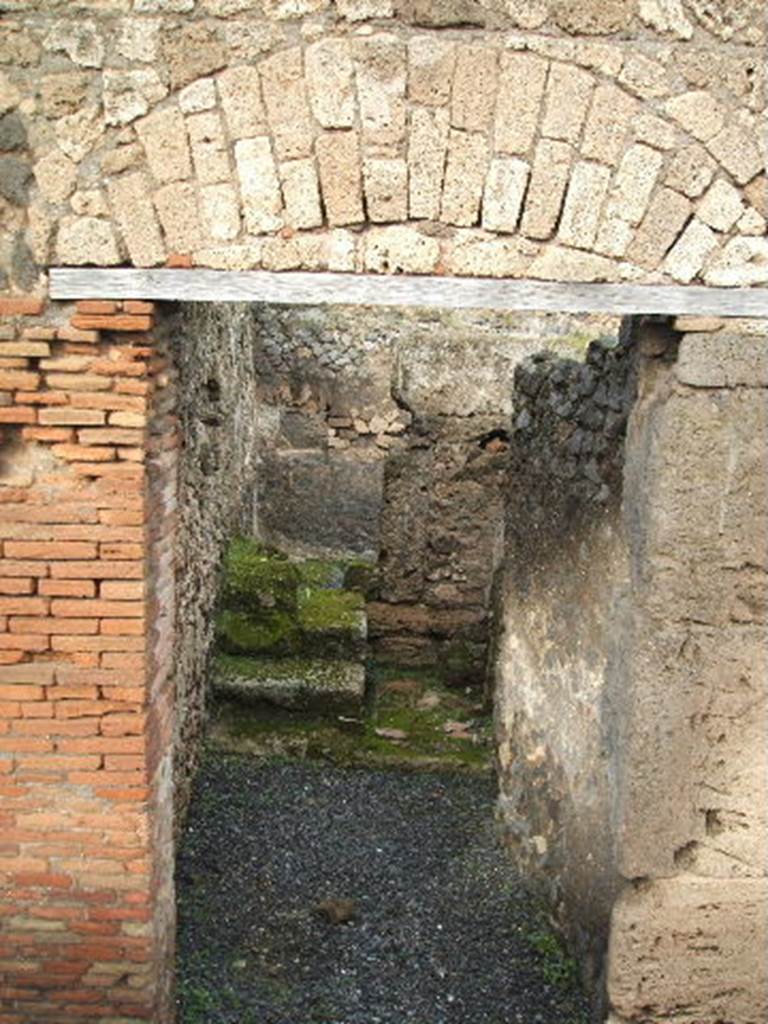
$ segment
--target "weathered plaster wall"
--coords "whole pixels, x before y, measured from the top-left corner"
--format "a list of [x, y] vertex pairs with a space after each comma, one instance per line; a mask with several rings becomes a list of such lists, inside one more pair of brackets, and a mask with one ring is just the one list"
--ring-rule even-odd
[[752, 285], [768, 281], [764, 136], [758, 125], [764, 106], [764, 20], [761, 0], [440, 0], [78, 0], [74, 3], [5, 0], [0, 42], [0, 287], [28, 291], [44, 287], [39, 271], [53, 265], [190, 265], [236, 268], [357, 270], [592, 281], [704, 282], [714, 285]]

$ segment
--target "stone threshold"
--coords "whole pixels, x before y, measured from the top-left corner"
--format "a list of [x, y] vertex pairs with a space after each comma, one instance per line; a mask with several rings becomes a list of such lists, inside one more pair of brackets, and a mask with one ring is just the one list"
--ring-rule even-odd
[[337, 304], [576, 313], [605, 313], [613, 315], [679, 315], [768, 317], [768, 288], [727, 288], [625, 284], [570, 283], [435, 276], [392, 276], [348, 273], [308, 272], [226, 271], [203, 269], [119, 269], [59, 268], [50, 270], [50, 295], [52, 299], [138, 299], [193, 302], [257, 302], [293, 305]]

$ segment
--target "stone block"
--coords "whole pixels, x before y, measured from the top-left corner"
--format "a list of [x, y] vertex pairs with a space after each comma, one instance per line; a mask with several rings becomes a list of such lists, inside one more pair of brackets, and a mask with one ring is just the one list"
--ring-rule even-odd
[[718, 330], [714, 333], [686, 333], [680, 344], [675, 370], [676, 377], [681, 383], [696, 387], [768, 387], [768, 349], [764, 338], [725, 333]]
[[702, 146], [696, 143], [677, 150], [673, 155], [665, 177], [665, 184], [672, 188], [692, 198], [702, 195], [711, 182], [717, 168], [717, 164]]
[[269, 137], [268, 136], [239, 140], [235, 145], [235, 155], [246, 229], [254, 234], [267, 233], [277, 230], [283, 225], [281, 192]]
[[121, 260], [111, 224], [105, 220], [89, 217], [67, 216], [60, 221], [56, 242], [56, 254], [58, 262], [62, 265], [78, 266], [82, 265], [109, 266], [119, 264]]
[[463, 276], [506, 278], [516, 278], [525, 277], [528, 269], [538, 250], [538, 246], [526, 239], [494, 237], [479, 231], [468, 231], [457, 235], [446, 249], [443, 260], [447, 273]]
[[263, 0], [266, 17], [281, 20], [289, 20], [301, 18], [306, 15], [318, 13], [330, 7], [330, 0]]
[[12, 109], [17, 106], [21, 99], [21, 93], [4, 72], [0, 72], [0, 112], [4, 112]]
[[451, 130], [449, 135], [448, 150], [440, 217], [444, 222], [460, 226], [472, 226], [478, 222], [482, 193], [490, 158], [488, 140], [482, 135]]
[[43, 41], [44, 49], [55, 52], [64, 51], [72, 62], [83, 67], [98, 68], [103, 67], [105, 48], [99, 25], [93, 20], [79, 18], [75, 20], [63, 19], [55, 21]]
[[640, 107], [638, 101], [614, 84], [601, 82], [595, 90], [587, 119], [581, 150], [583, 156], [614, 166], [619, 160], [625, 148], [627, 132]]
[[236, 239], [240, 232], [241, 221], [238, 198], [235, 189], [229, 182], [217, 184], [205, 185], [200, 188], [200, 195], [201, 207], [208, 236], [215, 241], [230, 241]]
[[327, 248], [325, 236], [317, 234], [299, 234], [289, 238], [276, 237], [265, 239], [261, 260], [264, 269], [272, 271], [301, 270], [314, 271], [327, 269]]
[[316, 150], [323, 201], [330, 226], [342, 226], [364, 222], [362, 195], [361, 168], [358, 133], [354, 131], [323, 134], [317, 139]]
[[724, 168], [732, 174], [736, 182], [743, 185], [765, 170], [765, 159], [757, 142], [761, 129], [753, 119], [747, 116], [741, 119], [737, 116], [730, 119], [720, 132], [707, 142], [707, 147]]
[[593, 76], [586, 70], [566, 64], [553, 63], [549, 75], [545, 100], [545, 108], [542, 126], [542, 134], [548, 138], [574, 143], [578, 141], [587, 113], [595, 84]]
[[538, 143], [535, 154], [530, 183], [521, 226], [522, 233], [531, 238], [544, 239], [552, 237], [558, 221], [570, 175], [573, 152], [572, 148], [565, 143], [543, 139]]
[[642, 99], [647, 101], [659, 99], [669, 95], [671, 85], [669, 72], [665, 64], [651, 58], [638, 50], [628, 50], [625, 55], [625, 59], [618, 77], [618, 83]]
[[310, 156], [312, 152], [314, 133], [307, 96], [304, 76], [302, 48], [297, 46], [277, 53], [261, 62], [259, 68], [261, 76], [263, 96], [277, 156], [281, 161]]
[[182, 89], [179, 94], [179, 106], [183, 113], [192, 114], [209, 110], [216, 106], [217, 100], [215, 83], [213, 78], [201, 78]]
[[183, 254], [191, 253], [203, 243], [200, 214], [196, 189], [191, 183], [176, 182], [164, 186], [154, 193], [153, 201], [158, 214], [169, 250]]
[[536, 279], [569, 282], [611, 282], [619, 279], [618, 265], [612, 260], [597, 254], [564, 248], [556, 245], [550, 245], [533, 261], [528, 272], [529, 276]]
[[318, 553], [370, 555], [378, 550], [383, 480], [383, 463], [354, 461], [331, 453], [291, 454], [278, 452], [266, 455], [263, 464], [263, 481], [258, 512], [259, 530], [270, 543], [295, 544]]
[[55, 122], [55, 134], [59, 145], [63, 152], [73, 160], [78, 163], [86, 157], [103, 139], [105, 132], [104, 120], [99, 108], [95, 106], [84, 106], [75, 113], [61, 117]]
[[672, 124], [666, 120], [649, 113], [644, 109], [632, 119], [631, 128], [635, 141], [642, 142], [661, 150], [679, 149], [679, 130]]
[[189, 178], [192, 172], [192, 166], [184, 118], [176, 107], [169, 107], [154, 112], [136, 123], [136, 129], [146, 154], [149, 168], [156, 181], [161, 184]]
[[564, 205], [558, 236], [558, 241], [583, 249], [591, 249], [596, 238], [602, 208], [607, 194], [611, 176], [611, 170], [597, 163], [581, 162], [574, 166]]
[[409, 138], [408, 163], [409, 177], [409, 209], [411, 218], [435, 220], [439, 217], [449, 130], [449, 115], [446, 109], [431, 110], [417, 107], [412, 110]]
[[131, 18], [123, 18], [118, 25], [118, 33], [116, 47], [119, 54], [128, 60], [149, 63], [155, 62], [159, 55], [160, 34], [162, 22], [159, 18]]
[[663, 34], [668, 34], [679, 40], [686, 40], [692, 37], [694, 30], [693, 26], [686, 16], [682, 4], [681, 0], [640, 0], [639, 13], [641, 19], [648, 25]]
[[217, 77], [217, 81], [223, 110], [231, 139], [236, 140], [263, 134], [266, 124], [266, 116], [262, 102], [260, 77], [257, 68], [244, 65], [231, 67], [221, 72]]
[[365, 667], [359, 663], [331, 660], [245, 658], [220, 655], [214, 665], [213, 690], [222, 697], [242, 703], [260, 704], [266, 702], [294, 710], [360, 715], [365, 687]]
[[708, 262], [703, 276], [706, 284], [718, 287], [748, 287], [768, 284], [768, 240], [764, 237], [735, 237], [726, 243], [725, 247]]
[[673, 118], [691, 135], [698, 140], [706, 143], [715, 137], [721, 130], [725, 122], [725, 113], [719, 101], [709, 92], [702, 90], [697, 90], [684, 93], [667, 101], [664, 110]]
[[695, 217], [669, 252], [663, 264], [664, 271], [680, 283], [690, 283], [702, 270], [706, 260], [717, 247], [718, 241], [712, 229]]
[[364, 163], [364, 187], [366, 207], [369, 220], [375, 223], [382, 223], [408, 220], [408, 167], [403, 159], [368, 158]]
[[713, 184], [697, 207], [697, 216], [701, 221], [720, 232], [728, 232], [744, 213], [744, 206], [740, 192], [724, 179], [720, 178]]
[[150, 197], [150, 186], [147, 176], [142, 170], [119, 177], [109, 182], [108, 187], [110, 201], [133, 265], [139, 267], [149, 267], [163, 264], [166, 257], [166, 251]]
[[364, 265], [366, 270], [378, 273], [404, 273], [427, 274], [434, 272], [440, 257], [440, 246], [436, 239], [422, 234], [413, 228], [404, 225], [371, 229], [365, 239]]
[[350, 21], [360, 21], [375, 18], [391, 18], [394, 14], [394, 5], [393, 0], [337, 0], [336, 5], [340, 16]]
[[100, 157], [101, 170], [106, 175], [119, 174], [144, 162], [144, 148], [137, 142], [123, 145], [114, 150], [103, 153]]
[[353, 53], [356, 69], [357, 90], [363, 141], [375, 146], [397, 146], [404, 140], [406, 123], [405, 91], [406, 87], [406, 60], [405, 47], [395, 35], [380, 33], [369, 37], [356, 39], [353, 44]]
[[186, 124], [189, 137], [197, 180], [202, 184], [212, 184], [229, 181], [231, 177], [228, 149], [228, 145], [219, 111], [206, 111], [186, 117]]
[[606, 217], [621, 219], [633, 225], [639, 224], [646, 212], [655, 185], [663, 164], [663, 156], [652, 148], [636, 143], [624, 154], [615, 176], [606, 206]]
[[517, 228], [531, 168], [526, 162], [515, 158], [497, 157], [492, 160], [486, 180], [483, 198], [482, 217], [482, 225], [485, 230], [514, 233]]
[[408, 47], [408, 95], [411, 102], [432, 106], [445, 106], [450, 98], [456, 60], [456, 47], [455, 42], [421, 34], [409, 40]]
[[635, 7], [634, 0], [553, 0], [550, 8], [552, 16], [557, 24], [566, 31], [574, 35], [593, 35], [612, 34], [629, 28], [632, 22]]
[[152, 107], [167, 95], [168, 90], [154, 70], [117, 71], [107, 69], [103, 75], [103, 94], [105, 121], [110, 125], [125, 125], [147, 114]]
[[[53, 74], [43, 75], [41, 83], [41, 95], [43, 110], [46, 117], [56, 118], [75, 113], [82, 106], [86, 93], [89, 79], [87, 75], [80, 72], [64, 72]], [[19, 93], [17, 102], [21, 98]]]
[[490, 127], [493, 117], [498, 86], [498, 55], [496, 50], [483, 43], [473, 44], [457, 45], [451, 100], [451, 126], [471, 132], [486, 132]]
[[601, 222], [594, 247], [595, 251], [603, 255], [615, 257], [623, 257], [626, 253], [629, 246], [634, 236], [634, 229], [628, 222], [618, 217], [607, 217]]
[[343, 39], [325, 38], [307, 47], [305, 59], [307, 84], [312, 111], [319, 124], [326, 128], [345, 128], [354, 126], [355, 112], [354, 66], [348, 41]]
[[662, 188], [655, 195], [634, 239], [627, 250], [627, 257], [638, 265], [647, 269], [653, 269], [657, 267], [682, 230], [690, 215], [692, 207], [690, 202], [678, 193], [670, 189]]
[[171, 32], [166, 32], [163, 36], [163, 50], [170, 77], [170, 85], [173, 90], [179, 89], [226, 66], [228, 62], [227, 51], [212, 24], [200, 21], [181, 23]]
[[321, 226], [323, 222], [318, 176], [314, 161], [310, 159], [301, 159], [280, 164], [279, 171], [285, 208], [286, 224], [298, 229], [308, 229]]
[[537, 131], [548, 68], [547, 61], [533, 54], [520, 52], [501, 54], [499, 86], [494, 135], [495, 148], [498, 152], [508, 154], [526, 154], [533, 144]]
[[768, 1015], [768, 979], [765, 952], [767, 942], [765, 905], [768, 898], [765, 879], [708, 879], [685, 875], [626, 888], [613, 910], [608, 968], [608, 992], [611, 1005], [621, 1017], [629, 1019], [679, 1020], [680, 1024], [718, 1024], [722, 1021], [763, 1021]]
[[41, 192], [46, 199], [54, 203], [64, 202], [73, 192], [77, 179], [77, 165], [71, 161], [60, 151], [56, 149], [37, 162], [34, 166], [34, 175]]
[[27, 135], [25, 123], [16, 111], [0, 116], [0, 152], [8, 152], [25, 149], [27, 144]]

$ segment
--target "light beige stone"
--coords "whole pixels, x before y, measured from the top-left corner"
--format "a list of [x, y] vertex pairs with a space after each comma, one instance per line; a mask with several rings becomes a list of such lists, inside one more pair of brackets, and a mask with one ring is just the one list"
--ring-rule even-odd
[[28, 224], [25, 234], [25, 239], [35, 261], [38, 265], [45, 266], [51, 262], [52, 256], [52, 241], [56, 222], [51, 214], [49, 204], [33, 202], [27, 209]]
[[364, 161], [364, 188], [366, 208], [369, 220], [375, 223], [397, 222], [407, 220], [408, 216], [408, 169], [405, 160], [392, 158], [369, 158]]
[[691, 38], [694, 30], [693, 26], [686, 16], [682, 5], [681, 0], [640, 0], [638, 12], [642, 20], [657, 31], [665, 34], [669, 33], [677, 39], [686, 40]]
[[77, 19], [64, 19], [55, 21], [43, 41], [45, 49], [51, 51], [64, 51], [72, 62], [83, 67], [98, 68], [103, 67], [105, 48], [99, 25], [93, 20], [79, 18]]
[[187, 115], [209, 110], [216, 106], [217, 100], [215, 84], [213, 78], [202, 78], [187, 86], [180, 91], [178, 99], [181, 110]]
[[237, 167], [243, 211], [246, 228], [249, 232], [266, 233], [275, 231], [283, 225], [281, 193], [269, 137], [264, 136], [238, 141], [235, 146], [235, 159]]
[[275, 237], [265, 240], [262, 255], [262, 267], [270, 271], [309, 270], [315, 271], [327, 269], [325, 237], [321, 235], [298, 235], [290, 238]]
[[438, 241], [434, 238], [423, 235], [413, 228], [404, 226], [393, 226], [371, 229], [365, 237], [364, 264], [366, 270], [378, 273], [404, 273], [425, 274], [433, 272], [440, 258], [440, 249]]
[[768, 226], [764, 217], [758, 211], [753, 208], [748, 208], [737, 223], [737, 232], [742, 235], [755, 236], [765, 235], [768, 231]]
[[703, 147], [696, 143], [681, 149], [674, 153], [665, 178], [665, 182], [668, 186], [677, 190], [692, 198], [702, 195], [713, 179], [717, 166], [715, 162]]
[[405, 98], [406, 80], [406, 68], [405, 47], [395, 35], [379, 33], [372, 36], [355, 40], [353, 54], [355, 62], [358, 99], [362, 129], [363, 142], [371, 145], [392, 147], [400, 144], [405, 137], [406, 114]]
[[362, 223], [365, 219], [363, 210], [360, 151], [358, 132], [350, 131], [323, 134], [317, 139], [316, 150], [323, 201], [329, 224], [334, 227]]
[[74, 190], [77, 177], [77, 165], [68, 159], [58, 148], [44, 157], [33, 166], [35, 178], [43, 196], [51, 202], [57, 203], [67, 200]]
[[322, 226], [323, 218], [320, 199], [320, 188], [314, 161], [310, 158], [282, 163], [279, 168], [285, 211], [286, 224], [298, 229], [309, 229]]
[[93, 189], [83, 189], [75, 191], [70, 200], [70, 205], [75, 213], [81, 216], [110, 217], [110, 210], [103, 189], [95, 188]]
[[116, 46], [119, 54], [128, 60], [149, 63], [156, 61], [159, 55], [160, 34], [162, 23], [160, 18], [136, 18], [132, 17], [123, 19], [119, 22]]
[[632, 120], [632, 131], [636, 141], [645, 143], [661, 150], [666, 150], [677, 148], [679, 142], [677, 129], [667, 121], [644, 110]]
[[411, 111], [408, 158], [409, 172], [409, 211], [412, 219], [437, 219], [439, 215], [449, 131], [449, 114], [447, 109], [416, 108]]
[[514, 24], [525, 29], [535, 29], [541, 27], [546, 21], [549, 15], [549, 9], [547, 0], [506, 0], [505, 6], [506, 12]]
[[557, 245], [548, 245], [533, 262], [527, 271], [530, 278], [566, 282], [609, 282], [617, 280], [619, 275], [617, 264], [612, 260], [600, 255], [562, 247]]
[[626, 53], [625, 60], [618, 78], [619, 83], [638, 96], [645, 100], [661, 99], [670, 93], [670, 76], [664, 64], [636, 51], [630, 51]]
[[0, 71], [0, 114], [16, 107], [21, 100], [21, 94], [19, 90], [13, 83], [5, 72]]
[[624, 256], [634, 236], [634, 228], [630, 223], [616, 216], [606, 216], [600, 224], [594, 248], [599, 254], [619, 258]]
[[585, 70], [565, 64], [553, 63], [550, 70], [546, 94], [542, 133], [548, 138], [572, 142], [576, 142], [580, 135], [591, 99], [595, 83], [593, 76]]
[[564, 206], [557, 239], [564, 244], [586, 249], [591, 248], [595, 241], [604, 201], [607, 194], [611, 176], [609, 169], [597, 163], [579, 162], [573, 168]]
[[584, 157], [612, 165], [616, 164], [624, 151], [628, 129], [639, 108], [639, 102], [614, 83], [599, 83], [595, 90], [586, 124], [581, 150]]
[[326, 38], [308, 46], [305, 57], [308, 92], [313, 113], [319, 124], [326, 128], [353, 127], [355, 115], [354, 68], [348, 41], [344, 39]]
[[74, 161], [78, 163], [82, 160], [91, 152], [104, 136], [105, 127], [103, 118], [98, 107], [87, 106], [70, 115], [66, 115], [58, 119], [55, 124], [55, 132], [58, 143], [63, 152]]
[[266, 126], [266, 116], [261, 96], [261, 87], [258, 69], [244, 65], [229, 68], [223, 71], [217, 76], [217, 80], [222, 106], [231, 138], [235, 140], [252, 137], [263, 133]]
[[352, 272], [358, 269], [357, 260], [357, 236], [348, 230], [336, 229], [325, 234], [328, 270], [340, 272]]
[[682, 230], [691, 213], [691, 203], [678, 193], [670, 189], [661, 188], [652, 199], [647, 212], [633, 241], [627, 251], [627, 255], [635, 263], [646, 269], [655, 269]]
[[517, 229], [530, 172], [530, 167], [526, 162], [515, 158], [501, 157], [492, 159], [486, 180], [483, 198], [482, 215], [482, 225], [485, 230], [514, 233]]
[[230, 17], [231, 15], [244, 13], [254, 11], [260, 11], [262, 5], [260, 0], [201, 0], [203, 10], [211, 15], [215, 17]]
[[191, 115], [186, 120], [187, 129], [191, 146], [196, 176], [200, 184], [212, 184], [230, 180], [231, 176], [227, 142], [219, 113], [214, 110]]
[[195, 0], [134, 0], [134, 9], [136, 13], [158, 13], [162, 14], [175, 13], [185, 13], [193, 10], [195, 4]]
[[311, 156], [314, 136], [304, 77], [302, 48], [298, 46], [278, 53], [261, 62], [259, 69], [261, 74], [263, 95], [277, 156], [281, 161]]
[[526, 154], [533, 144], [538, 126], [548, 67], [546, 60], [533, 54], [512, 52], [501, 55], [499, 88], [495, 122], [494, 143], [497, 152], [509, 154]]
[[432, 106], [443, 106], [449, 102], [456, 61], [456, 46], [454, 42], [430, 35], [420, 35], [410, 39], [408, 45], [408, 96], [412, 102]]
[[700, 141], [707, 142], [715, 137], [721, 130], [725, 122], [725, 113], [719, 101], [707, 91], [695, 90], [670, 99], [665, 105], [666, 112], [678, 122], [687, 132]]
[[223, 30], [224, 40], [229, 62], [234, 66], [240, 65], [244, 62], [255, 62], [259, 58], [287, 42], [286, 29], [281, 24], [258, 19], [235, 19], [224, 23]]
[[459, 226], [472, 226], [478, 223], [481, 199], [490, 157], [487, 139], [482, 135], [451, 130], [449, 136], [448, 150], [442, 199], [440, 220]]
[[147, 175], [140, 171], [119, 177], [109, 182], [108, 188], [109, 198], [132, 264], [137, 267], [149, 267], [164, 264], [166, 256], [166, 251], [150, 197], [150, 185]]
[[551, 0], [550, 7], [551, 14], [560, 27], [575, 35], [583, 34], [592, 35], [610, 34], [629, 27], [634, 11], [634, 0], [569, 0]]
[[265, 13], [268, 17], [283, 20], [297, 19], [306, 15], [318, 13], [330, 7], [330, 0], [263, 0]]
[[526, 276], [529, 267], [538, 250], [538, 246], [525, 239], [515, 238], [497, 238], [480, 231], [459, 231], [446, 250], [444, 261], [447, 272], [461, 276], [493, 277], [498, 278], [518, 278]]
[[239, 244], [229, 244], [222, 246], [209, 246], [196, 250], [194, 254], [194, 260], [195, 266], [226, 270], [244, 270], [255, 269], [260, 265], [263, 246], [263, 240], [257, 238], [248, 240]]
[[707, 147], [724, 168], [729, 171], [739, 184], [745, 184], [766, 169], [765, 159], [758, 144], [761, 129], [755, 120], [744, 112], [740, 112], [737, 116], [730, 119], [716, 136], [707, 142]]
[[200, 203], [206, 229], [206, 234], [215, 241], [230, 241], [236, 239], [240, 232], [241, 222], [238, 198], [234, 188], [229, 182], [217, 184], [206, 185], [200, 188]]
[[118, 174], [125, 170], [135, 167], [142, 163], [144, 159], [144, 148], [136, 141], [120, 147], [114, 150], [104, 153], [100, 158], [101, 171], [106, 175], [113, 175]]
[[703, 276], [706, 284], [715, 287], [751, 287], [768, 285], [768, 240], [764, 237], [738, 237], [729, 241], [721, 252], [717, 253], [708, 263]]
[[374, 18], [391, 18], [394, 14], [394, 5], [393, 0], [337, 0], [337, 8], [340, 16], [350, 21], [359, 21]]
[[552, 236], [558, 221], [570, 175], [573, 152], [570, 146], [565, 143], [541, 139], [537, 147], [521, 227], [522, 232], [529, 237], [539, 239], [546, 239]]
[[174, 182], [162, 187], [154, 193], [153, 200], [164, 234], [167, 246], [170, 251], [185, 254], [192, 252], [202, 244], [203, 240], [197, 192], [196, 188], [188, 182]]
[[45, 116], [51, 118], [58, 118], [76, 113], [84, 106], [89, 80], [88, 74], [81, 72], [64, 72], [43, 75], [39, 85], [43, 109]]
[[625, 58], [622, 49], [614, 45], [580, 39], [574, 41], [573, 58], [576, 63], [582, 66], [599, 72], [606, 76], [615, 77], [620, 73]]
[[718, 331], [725, 327], [727, 322], [725, 319], [716, 317], [701, 317], [693, 315], [676, 316], [673, 326], [676, 331], [683, 333], [689, 332], [698, 334]]
[[606, 208], [606, 216], [610, 218], [620, 218], [634, 225], [639, 224], [646, 212], [655, 185], [663, 164], [663, 156], [652, 148], [635, 143], [625, 154], [618, 168], [614, 179]]
[[77, 266], [83, 265], [104, 266], [116, 265], [121, 261], [112, 226], [109, 221], [90, 217], [67, 216], [61, 219], [56, 240], [56, 255], [59, 264]]
[[492, 123], [498, 86], [498, 55], [495, 49], [485, 44], [458, 44], [451, 97], [451, 123], [453, 127], [473, 132], [486, 132]]
[[744, 213], [744, 206], [740, 192], [724, 179], [720, 178], [715, 181], [697, 207], [696, 213], [698, 218], [706, 224], [718, 231], [723, 232], [729, 231]]
[[700, 273], [706, 260], [717, 247], [717, 238], [712, 229], [695, 218], [690, 223], [668, 254], [663, 264], [664, 271], [677, 281], [688, 284]]
[[167, 95], [168, 91], [166, 87], [161, 81], [156, 71], [148, 69], [144, 70], [123, 71], [105, 70], [103, 77], [103, 95], [105, 118], [106, 123], [110, 125], [125, 125], [145, 115], [153, 106]]
[[167, 108], [155, 111], [136, 123], [136, 130], [145, 151], [150, 171], [159, 184], [188, 178], [193, 171], [184, 119], [176, 106]]

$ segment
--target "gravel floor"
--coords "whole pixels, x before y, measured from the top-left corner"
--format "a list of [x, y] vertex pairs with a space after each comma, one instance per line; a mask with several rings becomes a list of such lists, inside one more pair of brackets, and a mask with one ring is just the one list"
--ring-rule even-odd
[[[494, 786], [488, 776], [339, 769], [315, 763], [271, 763], [217, 754], [201, 770], [179, 858], [179, 1002], [181, 1024], [524, 1024], [579, 1024], [586, 1019], [584, 1002], [569, 979], [569, 967], [543, 929], [535, 905], [494, 840], [492, 821]], [[357, 900], [357, 916], [347, 923], [331, 924], [315, 907], [328, 898]]]

